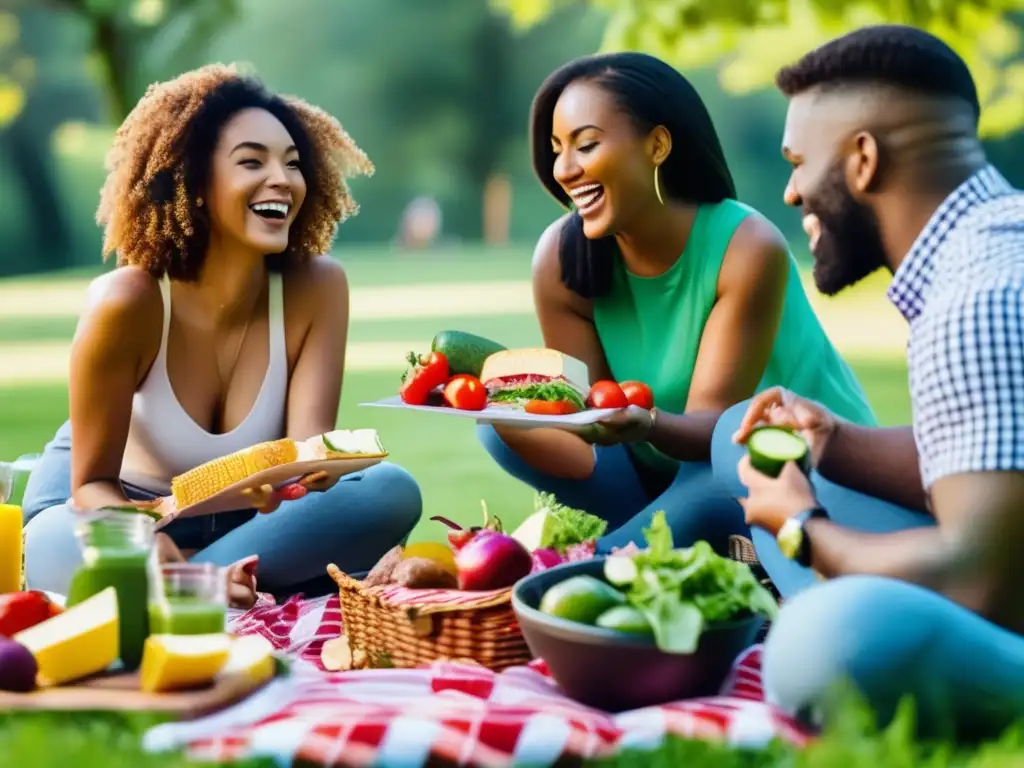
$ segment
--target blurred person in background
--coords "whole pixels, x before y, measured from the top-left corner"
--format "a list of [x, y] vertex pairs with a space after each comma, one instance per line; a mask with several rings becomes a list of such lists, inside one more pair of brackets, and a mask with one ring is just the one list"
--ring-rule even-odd
[[[109, 175], [101, 193], [98, 221], [106, 227], [104, 253], [117, 252], [117, 268], [92, 282], [71, 350], [69, 419], [47, 445], [24, 493], [27, 586], [63, 594], [82, 557], [73, 534], [77, 512], [169, 495], [171, 478], [204, 463], [264, 441], [288, 437], [301, 440], [336, 428], [349, 323], [349, 286], [345, 271], [328, 253], [338, 224], [358, 210], [345, 178], [374, 171], [371, 163], [333, 117], [298, 99], [270, 94], [257, 80], [216, 64], [151, 87], [119, 129], [108, 157]], [[175, 520], [157, 535], [161, 557], [228, 566], [257, 554], [261, 589], [274, 593], [324, 594], [334, 586], [324, 569], [331, 561], [349, 573], [369, 569], [385, 551], [405, 540], [421, 515], [421, 495], [415, 479], [397, 465], [383, 463], [326, 485], [322, 478], [306, 478], [311, 493], [287, 502], [266, 488], [252, 490], [253, 509]], [[252, 605], [256, 583], [246, 571], [232, 569], [234, 604]]]
[[778, 228], [740, 201], [710, 115], [694, 87], [677, 71], [659, 59], [638, 52], [587, 56], [558, 68], [541, 86], [532, 105], [531, 140], [534, 170], [547, 191], [571, 211], [547, 227], [537, 243], [533, 261], [533, 296], [545, 346], [586, 362], [591, 380], [642, 381], [654, 391], [654, 410], [632, 406], [583, 436], [553, 429], [477, 428], [482, 444], [503, 469], [534, 488], [555, 494], [561, 503], [603, 517], [610, 525], [598, 551], [643, 542], [643, 530], [656, 510], [665, 510], [678, 546], [704, 539], [723, 552], [731, 535], [748, 533], [741, 509], [713, 477], [710, 456], [712, 430], [723, 411], [759, 391], [781, 385], [821, 400], [855, 423], [871, 425], [876, 421], [860, 384], [827, 337], [803, 290], [796, 264]]
[[[911, 695], [924, 736], [990, 737], [1024, 716], [1024, 606], [1019, 561], [1024, 539], [1024, 197], [987, 160], [978, 132], [980, 109], [976, 86], [966, 63], [945, 43], [918, 28], [894, 25], [862, 28], [816, 49], [777, 74], [776, 83], [789, 101], [782, 151], [793, 166], [784, 200], [803, 209], [818, 289], [831, 296], [883, 267], [893, 275], [887, 295], [909, 324], [908, 365], [913, 426], [881, 428], [852, 423], [820, 399], [779, 387], [728, 410], [714, 432], [714, 470], [744, 504], [759, 559], [786, 600], [767, 638], [762, 662], [767, 696], [787, 710], [814, 719], [827, 716], [833, 687], [852, 683], [886, 724], [904, 695]], [[753, 428], [763, 422], [798, 429], [807, 438], [816, 470], [808, 478], [790, 462], [776, 480], [752, 469], [744, 445]]]

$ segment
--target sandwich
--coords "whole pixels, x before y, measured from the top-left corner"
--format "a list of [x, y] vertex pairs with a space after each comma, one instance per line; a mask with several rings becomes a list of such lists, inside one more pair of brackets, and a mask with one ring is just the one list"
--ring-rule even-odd
[[368, 428], [351, 430], [337, 430], [312, 437], [300, 445], [300, 460], [344, 459], [365, 458], [382, 458], [388, 455], [380, 440], [377, 430]]
[[574, 413], [586, 409], [585, 400], [589, 387], [589, 376], [586, 364], [566, 354], [548, 348], [524, 348], [499, 351], [486, 358], [482, 367], [480, 379], [487, 390], [489, 404], [522, 409], [529, 413], [554, 415]]

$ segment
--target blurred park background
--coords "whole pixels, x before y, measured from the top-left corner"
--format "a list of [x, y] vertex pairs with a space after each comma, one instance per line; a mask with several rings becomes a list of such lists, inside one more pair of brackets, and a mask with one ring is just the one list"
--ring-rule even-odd
[[[801, 265], [809, 264], [798, 214], [781, 204], [788, 168], [778, 152], [786, 104], [770, 85], [774, 71], [821, 41], [864, 23], [895, 21], [917, 24], [940, 34], [964, 55], [978, 80], [985, 109], [983, 125], [991, 158], [1013, 183], [1024, 184], [1024, 78], [1017, 2], [975, 1], [703, 0], [124, 0], [0, 0], [0, 460], [39, 451], [67, 415], [66, 355], [88, 279], [104, 269], [94, 214], [104, 173], [103, 158], [117, 125], [149, 85], [210, 61], [237, 61], [251, 68], [273, 88], [301, 96], [334, 114], [376, 163], [377, 175], [352, 184], [362, 212], [340, 228], [333, 255], [347, 265], [353, 290], [353, 318], [340, 425], [376, 426], [396, 461], [418, 475], [428, 512], [466, 519], [478, 516], [482, 498], [492, 511], [516, 519], [529, 510], [530, 494], [490, 464], [465, 420], [359, 408], [358, 403], [395, 393], [408, 349], [425, 349], [436, 330], [461, 327], [512, 346], [539, 341], [529, 288], [530, 254], [537, 235], [561, 211], [533, 178], [527, 144], [527, 116], [534, 91], [552, 68], [601, 47], [642, 49], [670, 60], [693, 80], [711, 110], [743, 199], [773, 219], [786, 234]], [[806, 285], [831, 335], [855, 367], [884, 423], [907, 422], [904, 356], [905, 329], [883, 295], [888, 276], [880, 274], [836, 299], [824, 300]], [[416, 537], [440, 535], [435, 523], [424, 523]]]

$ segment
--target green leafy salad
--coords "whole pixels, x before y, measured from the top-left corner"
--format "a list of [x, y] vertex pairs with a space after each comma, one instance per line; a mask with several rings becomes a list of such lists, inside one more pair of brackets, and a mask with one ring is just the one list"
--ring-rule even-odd
[[515, 386], [500, 390], [490, 396], [491, 402], [503, 402], [514, 404], [534, 400], [553, 402], [568, 401], [581, 411], [586, 409], [585, 402], [579, 393], [570, 385], [561, 381], [550, 381], [552, 382], [537, 383]]
[[654, 515], [650, 527], [644, 530], [648, 548], [631, 555], [620, 554], [609, 556], [605, 563], [605, 579], [624, 593], [626, 603], [641, 613], [650, 625], [657, 646], [666, 652], [693, 653], [707, 624], [742, 618], [751, 614], [761, 614], [772, 620], [777, 615], [778, 605], [768, 590], [759, 583], [748, 565], [718, 555], [706, 541], [700, 541], [687, 548], [673, 549], [672, 535], [662, 511]]

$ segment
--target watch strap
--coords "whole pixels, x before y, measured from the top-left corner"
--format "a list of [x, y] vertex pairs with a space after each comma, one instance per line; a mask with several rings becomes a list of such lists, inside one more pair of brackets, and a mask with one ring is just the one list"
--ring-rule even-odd
[[819, 518], [828, 518], [828, 513], [823, 507], [817, 506], [798, 513], [787, 520], [780, 529], [776, 537], [780, 549], [785, 556], [803, 566], [810, 567], [812, 559], [812, 549], [810, 539], [806, 534], [805, 527], [808, 520]]

